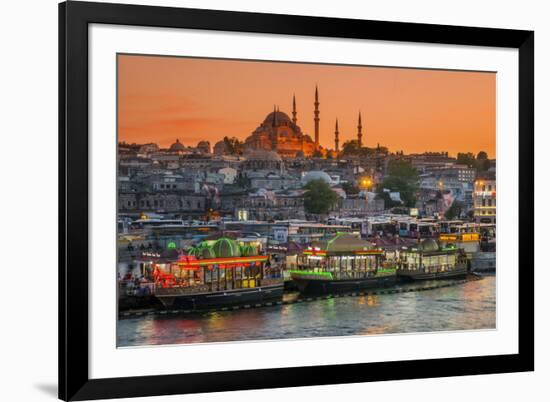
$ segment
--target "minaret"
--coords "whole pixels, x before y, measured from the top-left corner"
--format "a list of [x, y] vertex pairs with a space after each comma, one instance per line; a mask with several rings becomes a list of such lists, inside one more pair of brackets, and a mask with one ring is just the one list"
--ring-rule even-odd
[[292, 121], [295, 125], [297, 122], [297, 117], [296, 104], [295, 95], [293, 95], [293, 106], [292, 117]]
[[275, 104], [274, 106], [273, 115], [272, 125], [274, 128], [277, 124], [277, 112]]
[[361, 147], [362, 147], [362, 127], [361, 116], [361, 112], [359, 112], [358, 123], [357, 130], [358, 128], [357, 136], [358, 146]]
[[336, 119], [335, 128], [335, 134], [334, 138], [335, 146], [335, 151], [338, 152], [339, 152], [339, 132], [338, 123], [338, 119]]
[[279, 107], [274, 105], [273, 118], [273, 123], [272, 121], [273, 129], [270, 136], [272, 148], [272, 150], [276, 152], [278, 147], [278, 135], [277, 130], [278, 120], [277, 116], [279, 111]]
[[319, 147], [319, 112], [319, 106], [318, 89], [316, 84], [315, 93], [315, 98], [314, 107], [315, 105], [314, 114], [314, 125], [315, 145], [316, 149], [320, 148]]

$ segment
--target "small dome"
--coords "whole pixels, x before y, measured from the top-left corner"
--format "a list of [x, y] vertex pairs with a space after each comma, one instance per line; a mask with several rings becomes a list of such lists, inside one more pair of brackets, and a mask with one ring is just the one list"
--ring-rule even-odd
[[247, 244], [241, 247], [241, 255], [244, 256], [253, 256], [258, 255], [258, 251], [257, 247]]
[[275, 117], [277, 124], [281, 124], [283, 122], [291, 123], [291, 120], [289, 116], [283, 112], [278, 111], [274, 111], [274, 112], [269, 113], [264, 120], [264, 124], [273, 124], [274, 120], [274, 116]]
[[200, 252], [200, 256], [206, 259], [216, 258], [215, 252], [214, 251], [212, 247], [203, 247]]
[[199, 258], [205, 258], [207, 259], [216, 257], [213, 250], [211, 244], [207, 241], [203, 241], [194, 247], [191, 247], [187, 252], [188, 255], [192, 255]]
[[311, 171], [307, 173], [302, 177], [302, 184], [306, 184], [313, 180], [321, 180], [325, 181], [328, 185], [332, 184], [332, 180], [330, 176], [325, 172], [321, 171]]
[[226, 237], [222, 237], [213, 244], [212, 248], [217, 258], [236, 257], [242, 256], [241, 255], [239, 244], [234, 240]]
[[421, 242], [421, 243], [419, 248], [424, 252], [438, 251], [439, 250], [439, 246], [437, 242], [433, 239], [426, 239]]
[[181, 151], [185, 150], [185, 146], [177, 139], [175, 143], [173, 143], [170, 147], [170, 151]]
[[283, 160], [282, 159], [279, 154], [273, 151], [259, 150], [249, 152], [246, 156], [247, 160], [252, 161], [273, 161], [280, 162]]

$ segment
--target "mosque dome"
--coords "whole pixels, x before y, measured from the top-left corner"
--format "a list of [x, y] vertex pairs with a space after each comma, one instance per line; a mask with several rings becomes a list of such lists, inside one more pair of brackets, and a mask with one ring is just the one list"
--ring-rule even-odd
[[311, 171], [307, 173], [302, 177], [302, 184], [306, 184], [313, 180], [321, 180], [325, 181], [328, 185], [332, 184], [332, 180], [330, 176], [325, 172], [321, 171]]
[[430, 252], [439, 250], [439, 246], [437, 242], [433, 239], [426, 239], [421, 242], [421, 243], [419, 247], [423, 252]]
[[264, 124], [273, 124], [274, 120], [274, 116], [278, 124], [280, 124], [283, 122], [287, 123], [291, 123], [291, 119], [290, 118], [286, 113], [279, 111], [274, 111], [270, 113], [269, 113], [264, 120]]
[[176, 139], [176, 142], [171, 145], [170, 147], [170, 151], [182, 151], [186, 149], [184, 145], [178, 140], [180, 139]]

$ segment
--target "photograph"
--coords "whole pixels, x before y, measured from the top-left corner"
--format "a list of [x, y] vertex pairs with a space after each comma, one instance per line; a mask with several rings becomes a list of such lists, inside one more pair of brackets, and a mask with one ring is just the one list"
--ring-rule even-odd
[[550, 140], [550, 73], [550, 24], [541, 2], [475, 2], [453, 6], [432, 0], [379, 2], [169, 0], [34, 0], [3, 3], [4, 94], [3, 215], [7, 280], [3, 288], [2, 401], [240, 402], [404, 400], [408, 402], [538, 401], [547, 399], [550, 371], [550, 325], [544, 205], [550, 198], [546, 163]]
[[496, 72], [292, 62], [273, 60], [246, 60], [118, 53], [117, 58], [117, 267], [112, 267], [118, 294], [117, 347], [374, 335], [496, 329]]

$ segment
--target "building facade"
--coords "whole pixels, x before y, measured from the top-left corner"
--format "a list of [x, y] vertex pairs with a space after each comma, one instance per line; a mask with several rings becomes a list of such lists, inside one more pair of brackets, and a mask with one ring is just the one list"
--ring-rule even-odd
[[475, 181], [474, 186], [473, 198], [474, 202], [474, 218], [477, 223], [487, 223], [496, 224], [496, 180], [494, 175], [486, 175], [480, 177]]

